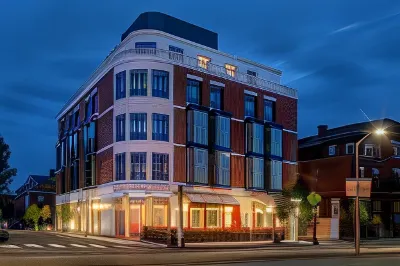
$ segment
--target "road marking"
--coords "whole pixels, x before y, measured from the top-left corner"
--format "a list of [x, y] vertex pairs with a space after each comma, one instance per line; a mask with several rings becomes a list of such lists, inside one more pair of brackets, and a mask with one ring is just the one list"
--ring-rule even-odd
[[114, 246], [113, 247], [117, 248], [121, 248], [128, 249], [135, 248], [137, 247], [129, 246]]
[[59, 248], [65, 248], [65, 246], [56, 244], [48, 244], [49, 246]]
[[107, 247], [99, 245], [93, 244], [89, 244], [90, 246], [100, 248], [107, 248]]
[[82, 248], [86, 248], [88, 247], [83, 245], [77, 244], [69, 244], [72, 246]]
[[21, 247], [14, 245], [0, 245], [0, 248], [7, 248], [16, 249], [20, 249]]
[[45, 248], [43, 246], [35, 244], [23, 244], [28, 247], [39, 248]]

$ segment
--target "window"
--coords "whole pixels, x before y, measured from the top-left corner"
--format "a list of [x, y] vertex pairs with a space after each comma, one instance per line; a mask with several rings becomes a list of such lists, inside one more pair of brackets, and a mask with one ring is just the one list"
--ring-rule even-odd
[[131, 113], [130, 116], [130, 140], [146, 140], [147, 138], [147, 114], [145, 113]]
[[264, 182], [264, 159], [260, 158], [252, 157], [248, 157], [247, 159], [246, 157], [247, 165], [247, 172], [246, 170], [248, 188], [265, 189]]
[[153, 77], [152, 88], [152, 96], [155, 97], [159, 97], [169, 99], [169, 72], [165, 71], [157, 70], [153, 70], [152, 73]]
[[230, 118], [222, 116], [216, 116], [215, 119], [215, 128], [216, 132], [215, 133], [216, 135], [215, 140], [215, 144], [218, 146], [226, 148], [230, 148]]
[[201, 228], [202, 226], [201, 220], [202, 221], [201, 209], [193, 209], [192, 207], [191, 212], [191, 227], [194, 228]]
[[85, 166], [84, 171], [85, 169], [85, 186], [91, 186], [95, 185], [96, 177], [96, 160], [95, 137], [95, 129], [96, 125], [95, 122], [91, 122], [84, 127], [84, 154]]
[[198, 82], [200, 81], [188, 79], [187, 81], [186, 94], [186, 101], [189, 103], [200, 104], [200, 84], [202, 83]]
[[333, 145], [329, 146], [329, 156], [333, 156], [336, 155], [336, 145]]
[[169, 115], [168, 115], [153, 113], [152, 116], [153, 120], [152, 139], [153, 140], [165, 141], [169, 142]]
[[381, 202], [382, 201], [374, 201], [372, 202], [373, 212], [380, 212], [382, 211]]
[[74, 129], [75, 129], [79, 128], [80, 124], [80, 120], [79, 109], [78, 109], [74, 112], [73, 117], [73, 125]]
[[206, 211], [207, 223], [207, 227], [219, 227], [219, 221], [218, 217], [219, 212], [217, 208], [207, 208]]
[[257, 77], [257, 73], [255, 71], [247, 70], [247, 75], [254, 76], [252, 77]]
[[226, 206], [225, 209], [225, 226], [226, 228], [230, 228], [232, 225], [232, 211], [228, 211]]
[[268, 100], [264, 100], [264, 120], [268, 122], [274, 122], [275, 120], [275, 102], [273, 101]]
[[216, 178], [215, 183], [218, 185], [230, 186], [230, 153], [228, 153], [216, 151], [215, 155], [216, 157]]
[[203, 145], [208, 145], [208, 113], [195, 110], [191, 110], [189, 111], [188, 112], [187, 121], [188, 125], [187, 130], [188, 141], [191, 142]]
[[266, 143], [266, 147], [267, 153], [268, 153], [273, 156], [282, 157], [282, 130], [274, 128], [267, 128], [266, 131], [266, 139], [267, 137]]
[[130, 96], [147, 96], [147, 70], [131, 70], [130, 73]]
[[346, 146], [346, 154], [354, 154], [354, 143], [347, 143]]
[[116, 141], [125, 141], [125, 114], [121, 114], [116, 116]]
[[135, 44], [135, 48], [137, 49], [144, 48], [149, 48], [156, 49], [156, 42], [136, 42]]
[[123, 71], [116, 74], [116, 100], [127, 97], [126, 96], [126, 73], [127, 72]]
[[153, 153], [152, 156], [152, 180], [168, 181], [169, 179], [169, 155], [167, 154], [157, 153]]
[[367, 156], [372, 157], [373, 155], [374, 145], [370, 144], [366, 144], [365, 146], [365, 150], [364, 155]]
[[[399, 201], [395, 201], [394, 203], [393, 201], [393, 212], [396, 213], [400, 213], [400, 203]], [[395, 218], [393, 219], [396, 219], [395, 223], [398, 224], [399, 224], [399, 218], [398, 216]]]
[[364, 178], [365, 176], [365, 171], [364, 167], [359, 167], [360, 175], [361, 178]]
[[96, 126], [95, 122], [92, 122], [85, 126], [84, 131], [84, 137], [85, 153], [86, 155], [91, 154], [96, 152], [95, 145], [95, 130]]
[[247, 153], [251, 153], [264, 154], [264, 126], [260, 124], [254, 123], [247, 123], [246, 126], [246, 151]]
[[400, 177], [400, 168], [392, 168], [392, 174], [394, 178], [399, 179]]
[[270, 175], [271, 176], [270, 181], [269, 188], [272, 190], [282, 190], [282, 162], [280, 161], [271, 160], [269, 163], [269, 167], [268, 172]]
[[233, 77], [235, 77], [236, 73], [236, 66], [231, 65], [229, 64], [225, 64], [226, 73], [230, 76]]
[[169, 59], [177, 61], [183, 62], [183, 51], [185, 51], [181, 48], [170, 45], [169, 48], [170, 53], [169, 54]]
[[131, 154], [131, 180], [146, 180], [146, 152], [134, 152], [132, 153]]
[[98, 109], [98, 93], [96, 93], [91, 96], [93, 110], [93, 114], [98, 114], [99, 110]]
[[263, 216], [264, 216], [262, 211], [258, 211], [256, 214], [256, 227], [259, 227], [257, 228], [263, 227]]
[[126, 179], [125, 172], [125, 153], [115, 154], [115, 162], [116, 176], [116, 180], [124, 180]]
[[255, 96], [245, 94], [245, 116], [254, 117], [255, 117]]
[[189, 182], [197, 183], [202, 184], [208, 184], [208, 150], [196, 148], [191, 148], [193, 149], [189, 149], [188, 160], [188, 172]]
[[398, 146], [393, 146], [393, 155], [396, 156], [400, 155], [400, 150]]
[[223, 105], [222, 101], [223, 97], [223, 89], [220, 87], [213, 85], [211, 85], [210, 88], [210, 107], [216, 109], [223, 110]]
[[[85, 122], [89, 122], [93, 113], [92, 114], [93, 107], [92, 109], [92, 104], [91, 97], [88, 97], [85, 102]], [[68, 126], [68, 123], [65, 125]]]
[[208, 69], [208, 65], [211, 60], [210, 58], [203, 56], [199, 55], [197, 56], [198, 62], [198, 66], [205, 69]]

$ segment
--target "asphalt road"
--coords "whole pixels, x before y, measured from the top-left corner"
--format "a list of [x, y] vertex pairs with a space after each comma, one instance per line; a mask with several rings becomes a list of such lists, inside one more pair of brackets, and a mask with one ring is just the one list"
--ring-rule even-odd
[[365, 266], [376, 265], [399, 265], [400, 257], [396, 257], [400, 252], [400, 246], [386, 245], [380, 245], [364, 246], [361, 250], [364, 257], [367, 253], [368, 258], [363, 257], [355, 258], [351, 244], [346, 244], [311, 246], [281, 246], [257, 248], [195, 249], [181, 249], [167, 248], [143, 243], [124, 240], [101, 238], [96, 239], [92, 238], [74, 237], [55, 233], [23, 231], [10, 231], [10, 242], [0, 244], [0, 265], [14, 266], [43, 265], [77, 266], [84, 265], [170, 265], [303, 265], [311, 266], [315, 265], [334, 266], [349, 265]]

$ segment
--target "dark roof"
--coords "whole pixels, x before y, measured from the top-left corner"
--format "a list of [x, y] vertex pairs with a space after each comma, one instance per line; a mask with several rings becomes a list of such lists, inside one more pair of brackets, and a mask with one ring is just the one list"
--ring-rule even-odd
[[377, 129], [384, 129], [389, 132], [395, 131], [400, 133], [400, 123], [391, 119], [386, 118], [382, 119], [351, 124], [326, 130], [322, 136], [315, 135], [305, 138], [299, 139], [299, 148], [317, 145], [334, 139], [339, 139], [352, 137], [353, 138], [361, 137]]
[[50, 176], [33, 175], [30, 175], [30, 177], [36, 181], [39, 185], [41, 184], [45, 184], [55, 182], [51, 180], [50, 181]]
[[131, 32], [144, 29], [150, 29], [162, 31], [182, 38], [214, 49], [218, 49], [218, 34], [204, 28], [200, 27], [179, 19], [160, 12], [147, 12], [140, 14], [130, 27], [122, 34], [121, 39], [121, 43]]

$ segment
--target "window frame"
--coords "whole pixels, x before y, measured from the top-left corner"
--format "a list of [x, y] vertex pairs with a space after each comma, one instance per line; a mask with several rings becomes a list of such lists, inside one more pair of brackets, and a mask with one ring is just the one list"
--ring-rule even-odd
[[207, 147], [209, 143], [209, 114], [208, 112], [195, 109], [190, 109], [192, 110], [188, 110], [187, 117], [187, 142], [190, 144], [196, 144], [202, 146]]
[[[215, 177], [214, 184], [221, 186], [231, 186], [231, 173], [230, 169], [231, 163], [231, 156], [229, 152], [217, 151], [215, 151]], [[224, 158], [227, 158], [228, 165], [223, 166], [222, 158], [223, 156], [227, 156]], [[227, 173], [227, 180], [225, 180], [225, 176]], [[226, 181], [228, 182], [223, 182]]]
[[[364, 147], [364, 156], [369, 157], [374, 157], [374, 153], [375, 145], [373, 144], [365, 144]], [[368, 155], [367, 152], [368, 149], [371, 149], [371, 155]]]
[[[275, 114], [276, 102], [272, 100], [266, 99], [263, 100], [264, 116], [264, 121], [267, 122], [275, 122]], [[271, 117], [266, 117], [267, 111], [266, 113], [267, 106], [270, 106], [271, 113]], [[266, 103], [270, 104], [271, 105], [266, 105]]]
[[126, 113], [118, 115], [115, 118], [116, 124], [115, 122], [116, 130], [115, 141], [118, 142], [122, 141], [126, 141], [126, 120]]
[[[265, 159], [260, 157], [249, 156], [251, 157], [246, 157], [246, 175], [247, 187], [248, 189], [261, 190], [266, 190], [265, 187]], [[257, 161], [257, 164], [258, 168], [260, 169], [255, 169], [256, 167], [254, 162]], [[256, 180], [255, 172], [259, 178], [259, 180]], [[256, 185], [259, 184], [261, 185]]]
[[[355, 144], [353, 143], [347, 143], [346, 146], [346, 153], [347, 155], [354, 154], [355, 150]], [[349, 147], [352, 147], [352, 151], [350, 154], [349, 150]]]
[[119, 153], [115, 154], [115, 181], [126, 180], [126, 156], [124, 151], [123, 153]]
[[[152, 156], [152, 180], [163, 181], [169, 181], [169, 168], [170, 170], [169, 161], [169, 154], [167, 153], [154, 153], [153, 151]], [[159, 167], [156, 166], [159, 165]], [[155, 174], [158, 173], [160, 174]], [[157, 178], [155, 177], [158, 176]]]
[[214, 116], [215, 126], [215, 145], [218, 150], [218, 148], [227, 149], [231, 149], [231, 118], [226, 116], [220, 115], [216, 115]]
[[[129, 120], [130, 124], [129, 122], [130, 129], [129, 127], [130, 136], [130, 140], [147, 140], [148, 126], [147, 117], [147, 113], [130, 113]], [[136, 127], [136, 123], [140, 124], [137, 127], [139, 130], [139, 132], [135, 131], [133, 131], [133, 128], [137, 128]], [[140, 130], [144, 130], [141, 133]]]
[[[148, 70], [146, 69], [133, 69], [129, 71], [130, 84], [129, 93], [130, 98], [131, 97], [139, 97], [144, 96], [144, 97], [148, 96]], [[137, 84], [135, 83], [138, 83], [138, 84], [135, 89], [133, 86]], [[145, 80], [143, 83], [143, 79]], [[136, 81], [137, 78], [137, 82]]]
[[165, 114], [156, 113], [152, 113], [152, 140], [169, 142], [169, 115]]
[[198, 67], [202, 68], [207, 70], [209, 67], [209, 63], [211, 62], [211, 58], [210, 58], [206, 56], [201, 55], [197, 55]]
[[[131, 159], [130, 161], [131, 165], [131, 171], [130, 180], [146, 180], [147, 176], [147, 153], [145, 152], [132, 152], [130, 153]], [[136, 166], [138, 166], [139, 170], [140, 171], [136, 171]], [[137, 161], [138, 158], [138, 163]]]
[[229, 64], [226, 63], [225, 66], [226, 74], [232, 77], [235, 77], [237, 72], [237, 68], [238, 70], [237, 66]]
[[264, 124], [259, 123], [255, 122], [246, 122], [245, 135], [246, 139], [245, 144], [245, 148], [246, 154], [256, 154], [262, 156], [264, 156], [265, 152], [265, 141]]
[[[224, 88], [220, 86], [210, 84], [210, 108], [214, 109], [223, 110], [223, 102], [224, 104], [223, 98], [224, 92]], [[217, 99], [219, 97], [219, 102], [217, 102], [218, 99], [215, 100], [217, 101], [213, 101], [213, 95], [215, 95]], [[212, 103], [215, 102], [215, 104], [213, 107]], [[219, 96], [218, 95], [219, 93]]]
[[[153, 69], [152, 72], [152, 97], [157, 97], [162, 98], [169, 99], [169, 73], [168, 71]], [[162, 82], [161, 83], [167, 86], [165, 87], [167, 88], [155, 89], [156, 79], [156, 78], [157, 76], [159, 80], [161, 77]], [[158, 83], [157, 83], [158, 85], [160, 84]], [[165, 77], [165, 81], [164, 79]]]
[[[126, 98], [126, 70], [123, 71], [119, 72], [115, 75], [115, 100]], [[85, 114], [87, 113], [85, 110]], [[119, 76], [123, 75], [122, 76], [122, 77]], [[86, 117], [85, 117], [86, 119], [88, 118]]]
[[[256, 114], [256, 97], [258, 96], [252, 95], [245, 93], [245, 97], [244, 101], [245, 117], [250, 117], [255, 118]], [[254, 100], [250, 102], [254, 103], [251, 105], [253, 105], [251, 114], [248, 113], [248, 108], [246, 108], [250, 105], [248, 105], [249, 101], [247, 101], [248, 99], [252, 99]]]
[[[195, 104], [200, 105], [201, 99], [200, 100], [202, 82], [197, 80], [187, 78], [186, 83], [186, 100], [187, 104]], [[192, 92], [193, 92], [193, 88], [197, 88], [196, 94], [196, 98], [194, 98]], [[190, 87], [190, 91], [189, 89]], [[195, 86], [196, 85], [198, 86]]]

